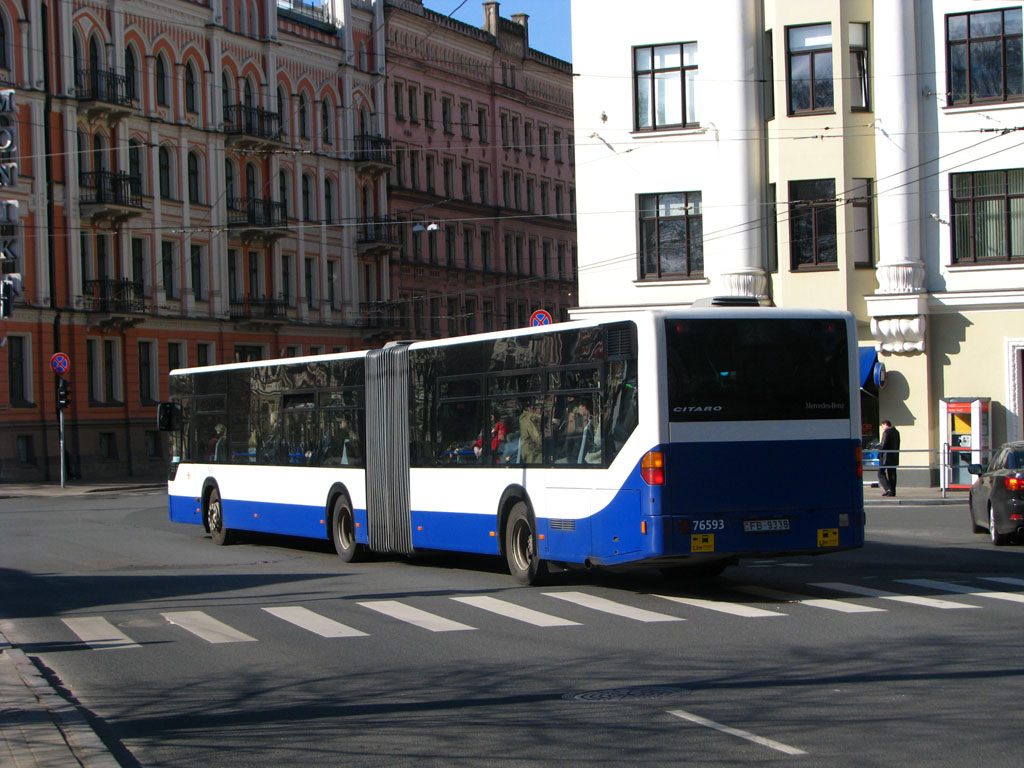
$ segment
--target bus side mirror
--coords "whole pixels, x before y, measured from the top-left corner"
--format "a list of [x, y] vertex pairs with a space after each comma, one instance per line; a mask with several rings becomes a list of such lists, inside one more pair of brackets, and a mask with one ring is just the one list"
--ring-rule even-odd
[[984, 472], [981, 464], [969, 464], [967, 468], [969, 473], [973, 475], [980, 475]]
[[175, 431], [180, 429], [182, 425], [182, 412], [180, 404], [171, 402], [163, 402], [158, 404], [157, 419], [157, 426], [160, 431]]

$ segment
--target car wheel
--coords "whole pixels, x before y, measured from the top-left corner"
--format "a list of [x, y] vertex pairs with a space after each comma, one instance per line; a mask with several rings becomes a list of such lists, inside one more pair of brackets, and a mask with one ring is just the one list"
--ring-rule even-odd
[[983, 526], [979, 525], [975, 517], [973, 503], [973, 497], [969, 495], [969, 504], [968, 508], [971, 519], [972, 532], [975, 534], [982, 534], [987, 532], [987, 529]]
[[996, 526], [995, 513], [990, 502], [988, 506], [989, 514], [989, 529], [990, 539], [993, 545], [998, 546], [1004, 545], [1009, 540], [1007, 535], [998, 533]]

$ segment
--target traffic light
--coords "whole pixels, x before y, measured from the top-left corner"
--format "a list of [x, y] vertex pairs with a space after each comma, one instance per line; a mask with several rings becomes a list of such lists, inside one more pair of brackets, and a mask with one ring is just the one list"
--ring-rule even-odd
[[3, 279], [0, 283], [0, 318], [7, 318], [11, 317], [13, 313], [14, 285], [12, 281]]
[[57, 391], [57, 402], [60, 409], [64, 409], [69, 405], [70, 399], [70, 389], [66, 380], [60, 378]]

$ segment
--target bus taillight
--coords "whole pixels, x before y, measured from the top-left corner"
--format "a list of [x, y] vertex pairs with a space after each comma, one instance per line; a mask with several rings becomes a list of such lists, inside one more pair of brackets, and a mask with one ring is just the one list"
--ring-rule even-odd
[[645, 454], [641, 461], [641, 475], [644, 481], [649, 485], [663, 485], [665, 481], [665, 471], [664, 454], [659, 451], [653, 451]]
[[856, 470], [858, 478], [863, 478], [863, 448], [859, 446], [856, 449], [855, 457], [856, 463]]

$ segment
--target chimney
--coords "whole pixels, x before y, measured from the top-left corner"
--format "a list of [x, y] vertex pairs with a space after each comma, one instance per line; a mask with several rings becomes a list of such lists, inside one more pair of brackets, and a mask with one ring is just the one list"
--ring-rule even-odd
[[523, 28], [524, 49], [524, 53], [529, 50], [528, 25], [528, 14], [524, 13], [516, 13], [511, 16], [512, 20]]
[[484, 18], [483, 29], [492, 35], [497, 37], [499, 22], [499, 2], [491, 1], [483, 2]]

